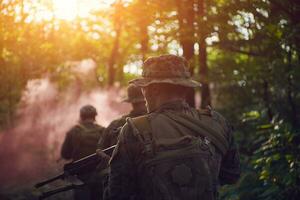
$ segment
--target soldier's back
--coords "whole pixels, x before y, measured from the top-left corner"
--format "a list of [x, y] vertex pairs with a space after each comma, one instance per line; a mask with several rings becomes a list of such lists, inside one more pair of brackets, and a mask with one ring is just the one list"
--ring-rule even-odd
[[[194, 199], [214, 200], [216, 196], [219, 172], [222, 158], [228, 149], [229, 139], [229, 132], [226, 121], [223, 117], [215, 112], [207, 110], [201, 111], [191, 108], [186, 104], [182, 102], [174, 102], [163, 106], [151, 114], [139, 117], [129, 120], [121, 136], [122, 144], [127, 149], [134, 149], [133, 155], [129, 155], [129, 157], [136, 157], [136, 163], [138, 167], [138, 187], [141, 188], [139, 199]], [[118, 161], [115, 157], [113, 162]]]
[[97, 144], [99, 140], [102, 136], [103, 135], [104, 127], [101, 126], [95, 123], [81, 123], [74, 126], [74, 145], [73, 160], [77, 160], [81, 158], [89, 155], [95, 153], [95, 152], [97, 148]]

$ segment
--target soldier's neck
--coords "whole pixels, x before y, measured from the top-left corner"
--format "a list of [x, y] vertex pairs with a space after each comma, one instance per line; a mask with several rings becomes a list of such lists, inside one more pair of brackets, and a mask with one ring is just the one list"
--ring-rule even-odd
[[148, 108], [148, 112], [152, 112], [156, 110], [161, 107], [161, 106], [166, 104], [169, 103], [177, 101], [184, 101], [184, 99], [180, 97], [162, 97], [164, 96], [156, 98], [154, 102], [151, 104], [149, 104]]
[[95, 121], [95, 119], [86, 119], [82, 120], [81, 118], [80, 123], [94, 123]]

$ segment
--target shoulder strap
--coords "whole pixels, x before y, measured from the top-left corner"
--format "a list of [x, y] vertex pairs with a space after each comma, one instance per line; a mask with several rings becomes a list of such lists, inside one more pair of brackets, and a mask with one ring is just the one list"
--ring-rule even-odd
[[202, 123], [203, 122], [185, 114], [179, 114], [173, 115], [170, 113], [165, 113], [169, 118], [186, 127], [193, 130], [194, 131], [201, 135], [201, 136], [209, 138], [214, 145], [220, 150], [223, 155], [225, 155], [229, 147], [229, 143], [224, 136], [208, 126]]
[[151, 125], [147, 116], [146, 115], [135, 118], [128, 118], [126, 119], [133, 129], [134, 133], [140, 141], [140, 142], [144, 144], [145, 148], [145, 153], [149, 155], [154, 155], [154, 147], [153, 143], [154, 143], [152, 136], [152, 132]]

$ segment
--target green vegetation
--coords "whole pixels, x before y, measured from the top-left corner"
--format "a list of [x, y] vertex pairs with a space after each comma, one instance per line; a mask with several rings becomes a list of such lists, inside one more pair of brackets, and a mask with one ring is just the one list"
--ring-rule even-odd
[[[222, 112], [234, 125], [242, 158], [243, 176], [237, 185], [224, 187], [220, 195], [221, 199], [265, 199], [296, 199], [300, 194], [300, 44], [300, 3], [296, 0], [144, 0], [117, 0], [110, 6], [94, 10], [89, 16], [82, 17], [78, 16], [71, 20], [65, 20], [54, 14], [52, 1], [18, 0], [0, 0], [0, 127], [12, 126], [14, 114], [22, 92], [28, 80], [50, 74], [53, 81], [57, 82], [62, 91], [75, 78], [68, 75], [65, 62], [92, 58], [97, 64], [97, 83], [87, 84], [88, 87], [101, 86], [111, 86], [118, 82], [121, 85], [126, 85], [127, 81], [137, 74], [127, 72], [137, 67], [133, 71], [137, 73], [141, 62], [149, 56], [165, 53], [181, 54], [189, 60], [194, 78], [202, 82], [201, 97], [201, 107], [211, 105]], [[39, 15], [39, 9], [47, 9], [51, 16]], [[187, 101], [194, 104], [194, 97], [192, 93]]]

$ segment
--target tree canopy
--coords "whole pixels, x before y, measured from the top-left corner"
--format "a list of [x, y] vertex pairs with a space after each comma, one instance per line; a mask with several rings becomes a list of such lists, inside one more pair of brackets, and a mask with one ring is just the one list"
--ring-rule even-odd
[[[23, 90], [29, 80], [49, 74], [52, 80], [60, 84], [62, 92], [74, 80], [68, 72], [68, 62], [92, 59], [97, 64], [96, 81], [89, 84], [86, 88], [99, 87], [126, 86], [128, 80], [141, 74], [141, 63], [150, 56], [168, 53], [182, 55], [189, 61], [190, 71], [194, 78], [202, 83], [202, 87], [196, 93], [200, 93], [201, 98], [200, 108], [209, 105], [218, 110], [230, 120], [234, 128], [242, 159], [243, 176], [237, 185], [223, 188], [220, 197], [224, 199], [297, 199], [300, 194], [300, 158], [300, 135], [300, 2], [296, 0], [131, 0], [92, 1], [94, 5], [85, 16], [80, 14], [80, 4], [76, 5], [75, 14], [71, 19], [62, 18], [56, 11], [54, 0], [0, 0], [0, 128], [10, 127]], [[188, 102], [192, 105], [198, 105], [195, 101], [195, 91], [189, 91]], [[75, 1], [70, 1], [68, 9], [74, 9], [72, 5]]]

